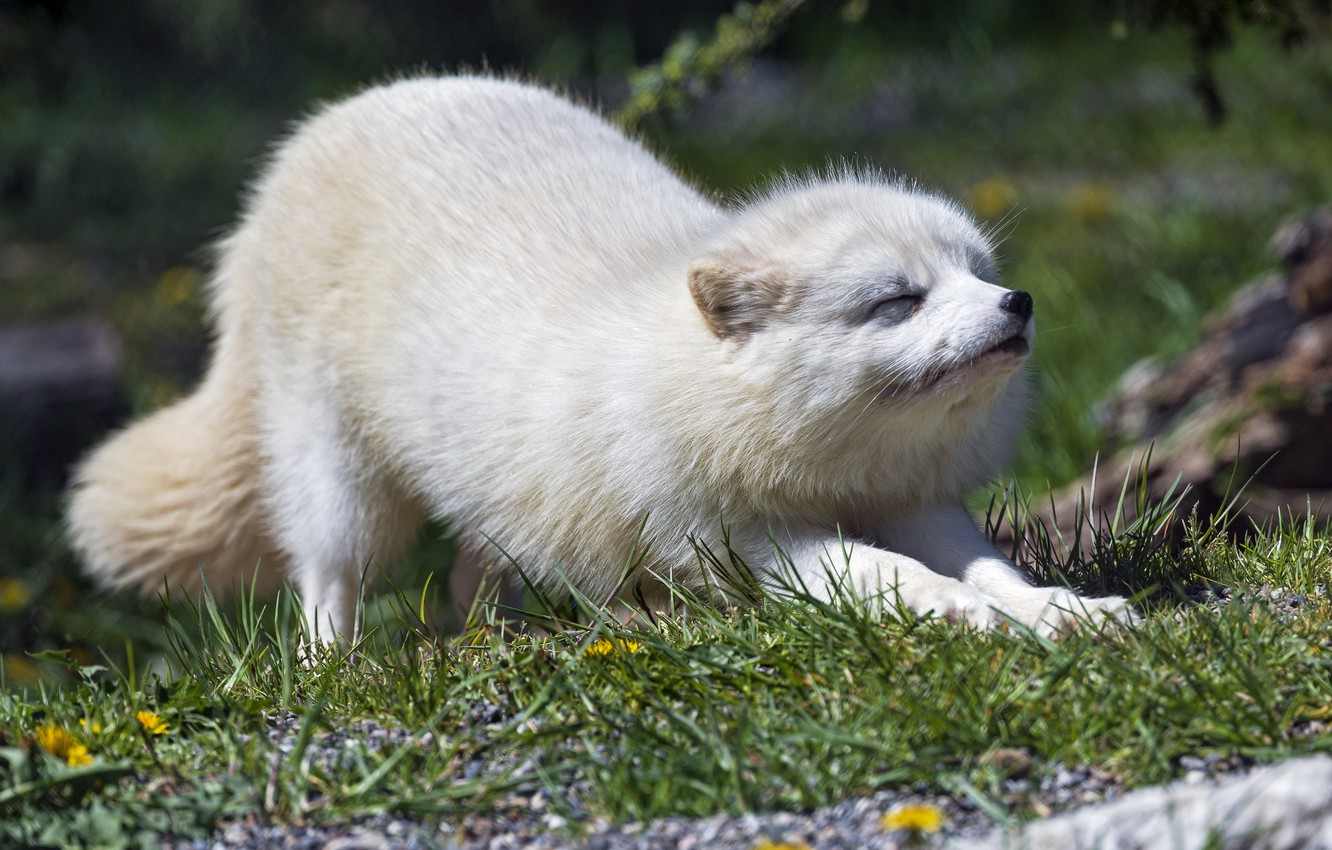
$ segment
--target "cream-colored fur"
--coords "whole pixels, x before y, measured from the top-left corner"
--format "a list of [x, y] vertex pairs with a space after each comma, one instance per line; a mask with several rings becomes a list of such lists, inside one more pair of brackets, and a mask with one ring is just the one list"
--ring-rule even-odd
[[356, 595], [366, 565], [392, 561], [427, 516], [446, 520], [461, 538], [463, 578], [506, 553], [542, 581], [565, 575], [592, 598], [612, 594], [644, 520], [650, 549], [632, 580], [651, 605], [664, 603], [653, 574], [700, 587], [707, 583], [691, 535], [719, 552], [723, 526], [732, 548], [769, 583], [796, 582], [827, 598], [841, 576], [862, 596], [895, 595], [910, 607], [987, 627], [1009, 617], [1048, 632], [1087, 610], [1095, 619], [1124, 609], [1121, 599], [1085, 600], [1063, 590], [1033, 588], [982, 538], [960, 501], [1003, 462], [1025, 404], [1018, 373], [1033, 332], [1029, 309], [1003, 308], [987, 238], [956, 205], [898, 181], [851, 173], [785, 182], [737, 209], [721, 208], [593, 113], [536, 86], [488, 78], [409, 79], [367, 91], [318, 114], [281, 147], [254, 192], [241, 225], [222, 247], [213, 292], [219, 339], [208, 376], [195, 395], [125, 430], [91, 455], [78, 472], [68, 516], [72, 539], [93, 573], [110, 585], [223, 587], [252, 575], [295, 579], [315, 631], [351, 633]]

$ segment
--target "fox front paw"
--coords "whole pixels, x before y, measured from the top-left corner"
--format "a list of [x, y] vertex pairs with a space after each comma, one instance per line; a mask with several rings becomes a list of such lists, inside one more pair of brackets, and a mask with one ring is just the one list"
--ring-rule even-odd
[[1125, 598], [1119, 597], [1088, 598], [1062, 588], [1032, 588], [1029, 594], [1024, 593], [1021, 599], [1008, 601], [1002, 609], [1014, 620], [1032, 629], [1038, 634], [1049, 637], [1067, 633], [1081, 626], [1098, 626], [1103, 623], [1112, 622], [1124, 625], [1133, 625], [1141, 620]]
[[965, 624], [980, 631], [998, 628], [1003, 622], [1000, 603], [995, 599], [973, 588], [953, 580], [945, 580], [927, 588], [917, 588], [908, 595], [902, 594], [901, 602], [917, 616], [930, 616], [954, 623]]

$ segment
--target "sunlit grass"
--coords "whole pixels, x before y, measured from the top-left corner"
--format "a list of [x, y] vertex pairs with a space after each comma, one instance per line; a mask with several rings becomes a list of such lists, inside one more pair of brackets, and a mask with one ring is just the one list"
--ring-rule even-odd
[[[1184, 755], [1271, 759], [1332, 748], [1332, 735], [1319, 723], [1332, 699], [1328, 539], [1295, 520], [1237, 543], [1215, 529], [1197, 529], [1166, 504], [1139, 505], [1130, 480], [1123, 503], [1142, 517], [1078, 540], [1034, 538], [1028, 548], [1032, 570], [1099, 592], [1136, 593], [1146, 618], [1136, 627], [1085, 628], [1054, 642], [1021, 629], [983, 634], [906, 612], [885, 619], [854, 600], [777, 599], [727, 611], [700, 606], [627, 630], [608, 613], [575, 602], [581, 626], [546, 636], [517, 633], [484, 610], [461, 638], [424, 629], [417, 613], [439, 602], [390, 592], [385, 616], [354, 647], [332, 646], [311, 656], [303, 649], [299, 611], [289, 592], [267, 602], [172, 604], [169, 648], [149, 673], [70, 665], [81, 685], [0, 694], [0, 835], [17, 841], [39, 829], [73, 828], [96, 806], [119, 824], [143, 818], [183, 834], [199, 834], [227, 813], [254, 812], [267, 819], [344, 823], [377, 812], [397, 812], [430, 822], [506, 807], [515, 794], [540, 794], [573, 831], [599, 817], [615, 820], [821, 806], [886, 787], [953, 793], [964, 786], [1010, 817], [1031, 814], [988, 757], [1000, 748], [1029, 755], [1036, 775], [1055, 764], [1097, 766], [1127, 788], [1174, 778]], [[1206, 581], [1227, 582], [1233, 601], [1222, 605], [1189, 603], [1179, 589]], [[393, 732], [385, 744], [351, 733], [332, 751], [324, 742], [368, 719]], [[1305, 595], [1296, 609], [1272, 604], [1254, 590], [1277, 585]], [[477, 722], [477, 706], [489, 706], [489, 720]], [[902, 828], [928, 829], [919, 818]]]

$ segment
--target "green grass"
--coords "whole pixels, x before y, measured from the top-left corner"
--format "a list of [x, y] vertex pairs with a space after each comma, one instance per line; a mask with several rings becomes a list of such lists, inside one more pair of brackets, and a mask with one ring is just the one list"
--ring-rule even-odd
[[[168, 619], [168, 650], [143, 670], [144, 658], [114, 670], [48, 657], [72, 669], [77, 685], [0, 693], [0, 841], [63, 841], [95, 826], [112, 845], [131, 846], [145, 834], [200, 835], [221, 817], [252, 812], [272, 821], [341, 824], [388, 811], [431, 822], [504, 807], [514, 795], [542, 792], [574, 832], [597, 817], [618, 820], [825, 805], [887, 786], [976, 795], [1002, 817], [1029, 817], [1028, 801], [1014, 797], [986, 755], [1000, 748], [1020, 748], [1032, 757], [1037, 775], [1055, 763], [1098, 766], [1130, 787], [1164, 781], [1180, 773], [1179, 757], [1214, 753], [1263, 760], [1332, 749], [1325, 718], [1332, 701], [1332, 609], [1326, 589], [1332, 540], [1295, 521], [1235, 544], [1219, 532], [1188, 527], [1165, 504], [1092, 545], [1106, 571], [1083, 554], [1079, 541], [1036, 540], [1034, 571], [1076, 576], [1081, 586], [1136, 593], [1145, 620], [1135, 628], [1085, 629], [1053, 642], [1021, 631], [982, 634], [907, 613], [886, 620], [848, 599], [826, 605], [805, 597], [723, 612], [700, 605], [643, 629], [626, 630], [596, 611], [572, 609], [582, 624], [551, 635], [502, 638], [491, 613], [480, 612], [468, 634], [450, 639], [422, 622], [434, 591], [381, 595], [384, 612], [354, 650], [340, 646], [303, 660], [297, 607], [289, 593], [266, 603], [174, 605]], [[1306, 594], [1304, 605], [1291, 611], [1255, 599], [1199, 606], [1177, 593], [1182, 583], [1220, 581], [1241, 592], [1268, 585]], [[383, 747], [352, 733], [336, 760], [312, 745], [366, 718], [395, 730]], [[43, 724], [66, 730], [87, 748], [89, 763], [71, 767], [36, 741]], [[170, 728], [151, 735], [135, 715], [151, 710]], [[290, 711], [292, 736], [281, 747], [269, 731]], [[499, 707], [484, 723], [469, 709], [480, 701]], [[1185, 541], [1177, 552], [1162, 543], [1179, 534]]]

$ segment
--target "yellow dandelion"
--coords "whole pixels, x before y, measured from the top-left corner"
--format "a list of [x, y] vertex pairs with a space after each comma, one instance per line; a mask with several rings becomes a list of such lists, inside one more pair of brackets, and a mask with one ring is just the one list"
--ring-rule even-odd
[[626, 639], [613, 641], [609, 639], [601, 638], [589, 645], [585, 652], [585, 656], [599, 658], [621, 653], [633, 654], [641, 650], [642, 646], [639, 642]]
[[36, 729], [36, 739], [39, 746], [52, 755], [65, 761], [69, 766], [80, 766], [90, 764], [93, 760], [88, 752], [88, 748], [66, 730], [52, 724], [43, 724]]
[[93, 734], [100, 734], [102, 730], [100, 724], [94, 721], [90, 723], [87, 718], [81, 718], [79, 721], [79, 726], [83, 728], [85, 732], [90, 732]]
[[136, 718], [145, 731], [152, 735], [160, 735], [169, 731], [169, 725], [158, 715], [153, 712], [145, 710], [142, 710], [136, 713]]
[[939, 807], [929, 804], [906, 804], [897, 807], [882, 817], [880, 821], [881, 828], [887, 831], [907, 830], [917, 833], [938, 833], [942, 828], [945, 818], [943, 811]]
[[1008, 212], [1015, 204], [1017, 197], [1017, 190], [1013, 183], [1005, 177], [995, 176], [975, 184], [970, 191], [970, 205], [977, 214], [985, 218], [992, 218]]
[[770, 840], [766, 838], [758, 839], [752, 850], [813, 850], [809, 845], [799, 842], [779, 842]]
[[75, 743], [69, 746], [66, 756], [67, 765], [76, 767], [91, 764], [93, 760], [92, 756], [89, 754], [87, 746], [81, 743]]
[[1117, 192], [1109, 183], [1097, 181], [1079, 185], [1071, 194], [1066, 203], [1068, 210], [1076, 217], [1084, 221], [1097, 221], [1105, 218], [1116, 210], [1118, 199]]
[[603, 639], [599, 639], [588, 646], [585, 652], [585, 657], [602, 657], [614, 653], [614, 646], [609, 640]]
[[0, 578], [0, 612], [10, 613], [24, 609], [31, 598], [31, 592], [24, 582], [12, 578]]
[[181, 266], [174, 266], [166, 271], [158, 281], [156, 294], [159, 301], [169, 307], [176, 307], [188, 299], [198, 287], [200, 276], [199, 272], [192, 268]]
[[22, 656], [6, 654], [0, 657], [0, 667], [3, 671], [4, 679], [11, 684], [33, 684], [42, 680], [43, 674], [36, 664], [27, 658]]

